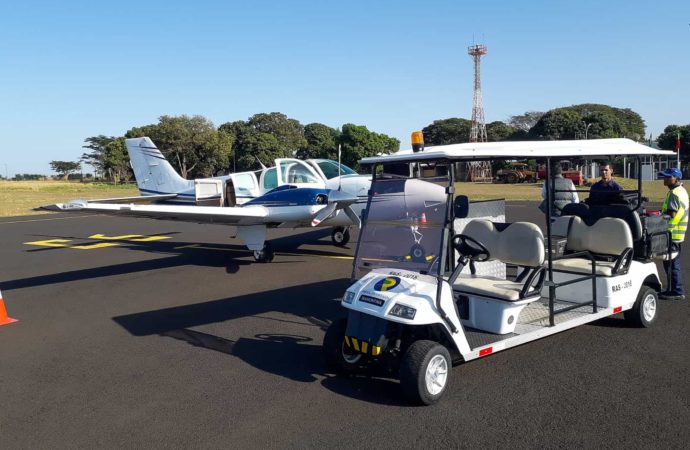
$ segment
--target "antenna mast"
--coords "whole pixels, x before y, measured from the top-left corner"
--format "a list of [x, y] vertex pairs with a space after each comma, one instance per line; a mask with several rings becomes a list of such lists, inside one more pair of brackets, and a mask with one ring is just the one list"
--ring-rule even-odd
[[487, 142], [487, 137], [481, 89], [480, 66], [481, 57], [487, 54], [487, 46], [479, 44], [475, 44], [468, 47], [468, 54], [472, 57], [474, 64], [474, 90], [472, 116], [472, 123], [470, 135], [470, 142]]
[[[472, 57], [474, 64], [474, 90], [471, 128], [469, 142], [487, 142], [487, 136], [481, 90], [480, 65], [481, 57], [487, 54], [487, 46], [480, 44], [474, 44], [468, 47], [468, 54]], [[466, 181], [492, 181], [491, 165], [487, 162], [472, 162], [466, 164], [465, 171], [465, 177]]]

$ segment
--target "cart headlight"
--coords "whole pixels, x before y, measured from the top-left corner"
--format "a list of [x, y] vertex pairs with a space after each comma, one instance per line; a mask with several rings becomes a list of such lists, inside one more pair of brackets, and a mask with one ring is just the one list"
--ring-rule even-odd
[[346, 303], [350, 304], [353, 302], [356, 295], [354, 292], [346, 291], [345, 295], [343, 298], [343, 302]]
[[392, 308], [389, 313], [391, 315], [410, 320], [414, 319], [416, 313], [416, 309], [411, 307], [400, 304], [395, 304]]

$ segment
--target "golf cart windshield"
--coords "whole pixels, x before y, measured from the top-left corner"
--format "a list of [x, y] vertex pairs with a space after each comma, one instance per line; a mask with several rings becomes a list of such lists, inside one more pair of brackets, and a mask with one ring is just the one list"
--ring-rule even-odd
[[447, 196], [445, 188], [447, 178], [427, 179], [399, 177], [378, 178], [372, 183], [370, 202], [359, 240], [359, 244], [355, 264], [357, 279], [370, 270], [381, 267], [402, 269], [432, 274], [438, 274], [441, 265], [440, 257], [446, 213]]

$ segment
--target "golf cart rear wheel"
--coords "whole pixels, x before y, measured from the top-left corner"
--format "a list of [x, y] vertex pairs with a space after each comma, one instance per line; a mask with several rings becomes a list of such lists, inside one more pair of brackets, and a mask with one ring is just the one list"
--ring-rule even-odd
[[624, 319], [633, 326], [646, 328], [651, 326], [657, 318], [658, 306], [658, 299], [657, 292], [651, 287], [643, 285], [640, 290], [638, 297], [632, 309], [624, 312]]
[[420, 340], [413, 343], [403, 356], [400, 369], [400, 379], [401, 387], [406, 398], [413, 403], [429, 405], [434, 403], [441, 398], [448, 385], [451, 366], [451, 359], [448, 350], [442, 345], [436, 342], [427, 340]]
[[350, 239], [350, 235], [349, 228], [343, 227], [337, 227], [333, 229], [331, 237], [332, 241], [334, 245], [342, 247], [347, 245]]
[[327, 367], [337, 374], [352, 374], [361, 368], [364, 361], [364, 355], [349, 348], [345, 343], [344, 339], [347, 326], [347, 319], [340, 319], [333, 322], [328, 328], [324, 337], [322, 349]]

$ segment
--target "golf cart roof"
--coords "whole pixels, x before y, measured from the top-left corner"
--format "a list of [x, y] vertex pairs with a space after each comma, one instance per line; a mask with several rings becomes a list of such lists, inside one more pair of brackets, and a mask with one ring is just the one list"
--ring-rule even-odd
[[675, 152], [668, 150], [659, 150], [635, 142], [629, 139], [611, 139], [573, 140], [551, 141], [527, 141], [468, 143], [434, 146], [428, 146], [423, 151], [415, 153], [410, 149], [401, 151], [391, 154], [365, 158], [359, 161], [361, 165], [368, 165], [382, 163], [441, 160], [461, 161], [466, 160], [513, 159], [530, 159], [550, 157], [559, 158], [605, 158], [613, 155], [620, 156], [640, 156], [644, 155], [659, 156], [674, 156]]

